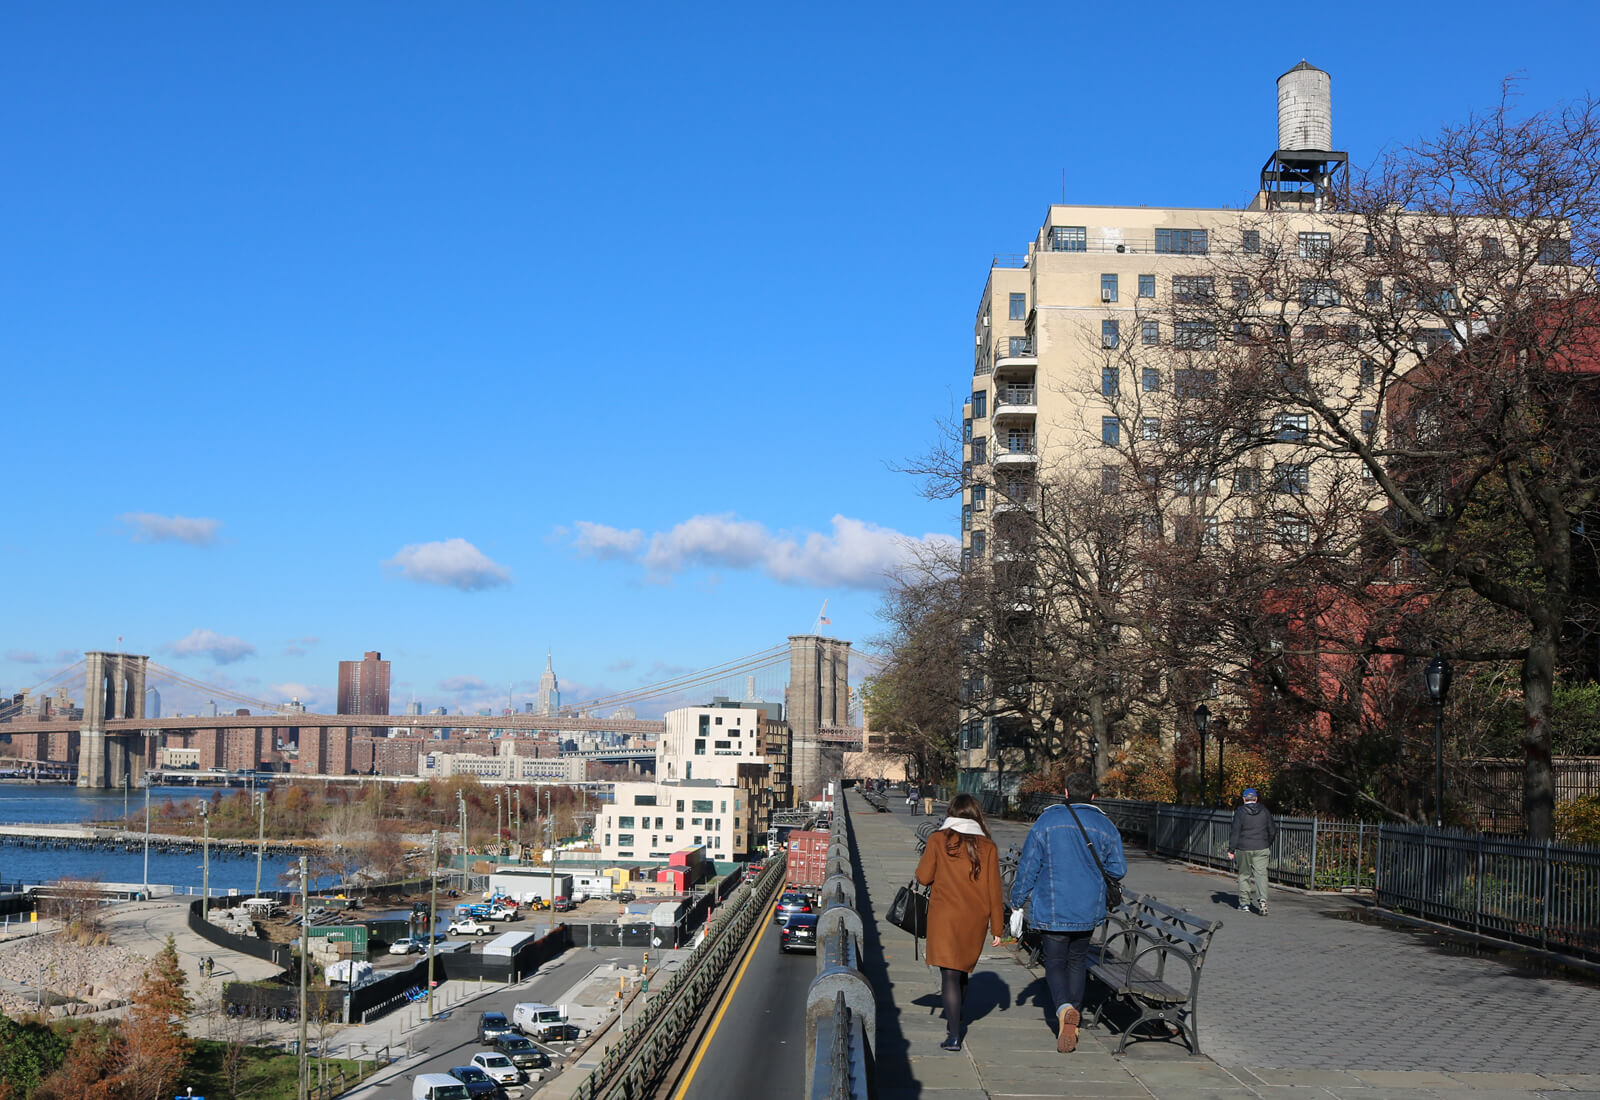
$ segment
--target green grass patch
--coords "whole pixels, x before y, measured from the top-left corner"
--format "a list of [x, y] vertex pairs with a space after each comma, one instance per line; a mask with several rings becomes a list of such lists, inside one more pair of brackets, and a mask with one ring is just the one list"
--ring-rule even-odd
[[[298, 1056], [268, 1047], [248, 1046], [243, 1051], [236, 1087], [231, 1086], [225, 1064], [228, 1044], [215, 1040], [196, 1040], [189, 1070], [181, 1088], [192, 1086], [196, 1096], [205, 1096], [209, 1100], [296, 1100]], [[333, 1096], [352, 1087], [379, 1068], [373, 1060], [327, 1059], [325, 1072], [328, 1081], [335, 1084], [328, 1090], [319, 1090], [322, 1073], [320, 1060], [312, 1059], [310, 1067], [311, 1097]], [[337, 1083], [342, 1072], [342, 1084]]]

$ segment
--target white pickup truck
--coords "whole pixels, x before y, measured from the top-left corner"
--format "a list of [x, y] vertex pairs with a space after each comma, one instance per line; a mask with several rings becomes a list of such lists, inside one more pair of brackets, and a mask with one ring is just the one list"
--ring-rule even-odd
[[464, 920], [452, 921], [447, 929], [451, 935], [473, 935], [484, 936], [494, 932], [493, 926], [469, 918]]

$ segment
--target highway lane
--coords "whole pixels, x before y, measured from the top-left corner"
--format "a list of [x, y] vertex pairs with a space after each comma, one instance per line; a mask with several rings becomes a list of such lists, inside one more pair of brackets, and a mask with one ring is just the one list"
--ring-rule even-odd
[[[608, 963], [638, 966], [642, 961], [643, 950], [618, 948], [602, 949], [571, 948], [528, 980], [453, 1007], [448, 1016], [411, 1033], [412, 1049], [427, 1051], [427, 1058], [373, 1087], [367, 1086], [352, 1094], [364, 1100], [410, 1100], [413, 1078], [420, 1073], [443, 1073], [453, 1066], [466, 1064], [474, 1053], [486, 1049], [477, 1042], [476, 1029], [481, 1012], [497, 1011], [510, 1017], [515, 1004], [524, 1001], [559, 1002], [562, 995], [597, 966]], [[508, 1091], [512, 1100], [531, 1095], [540, 1085], [537, 1081]], [[572, 1044], [545, 1047], [555, 1063]], [[543, 1075], [548, 1079], [551, 1071], [546, 1070]]]
[[769, 916], [748, 958], [748, 962], [709, 1040], [702, 1040], [698, 1063], [688, 1081], [674, 1095], [673, 1100], [725, 1100], [730, 1097], [759, 1095], [764, 1100], [781, 1100], [803, 1096], [805, 1079], [805, 1006], [807, 990], [817, 973], [817, 956], [803, 953], [782, 954], [778, 926]]

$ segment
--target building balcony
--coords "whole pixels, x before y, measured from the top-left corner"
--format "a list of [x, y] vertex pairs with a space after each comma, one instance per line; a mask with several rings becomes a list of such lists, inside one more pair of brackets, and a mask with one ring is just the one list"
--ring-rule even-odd
[[1033, 341], [1025, 337], [997, 337], [993, 350], [993, 361], [997, 371], [1006, 366], [1023, 364], [1037, 365], [1037, 355]]
[[1033, 385], [1000, 385], [995, 388], [993, 416], [996, 421], [1006, 418], [1026, 417], [1030, 418], [1037, 415], [1037, 387]]
[[996, 452], [993, 458], [994, 464], [999, 467], [1035, 466], [1038, 461], [1036, 436], [1014, 436], [996, 440]]

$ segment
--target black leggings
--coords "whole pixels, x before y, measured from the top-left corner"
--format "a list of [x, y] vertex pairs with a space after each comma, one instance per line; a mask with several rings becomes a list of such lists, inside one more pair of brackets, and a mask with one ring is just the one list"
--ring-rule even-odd
[[959, 1041], [962, 1033], [962, 1012], [964, 995], [968, 984], [969, 976], [966, 971], [941, 966], [942, 986], [942, 996], [947, 1024], [947, 1040], [952, 1041]]

